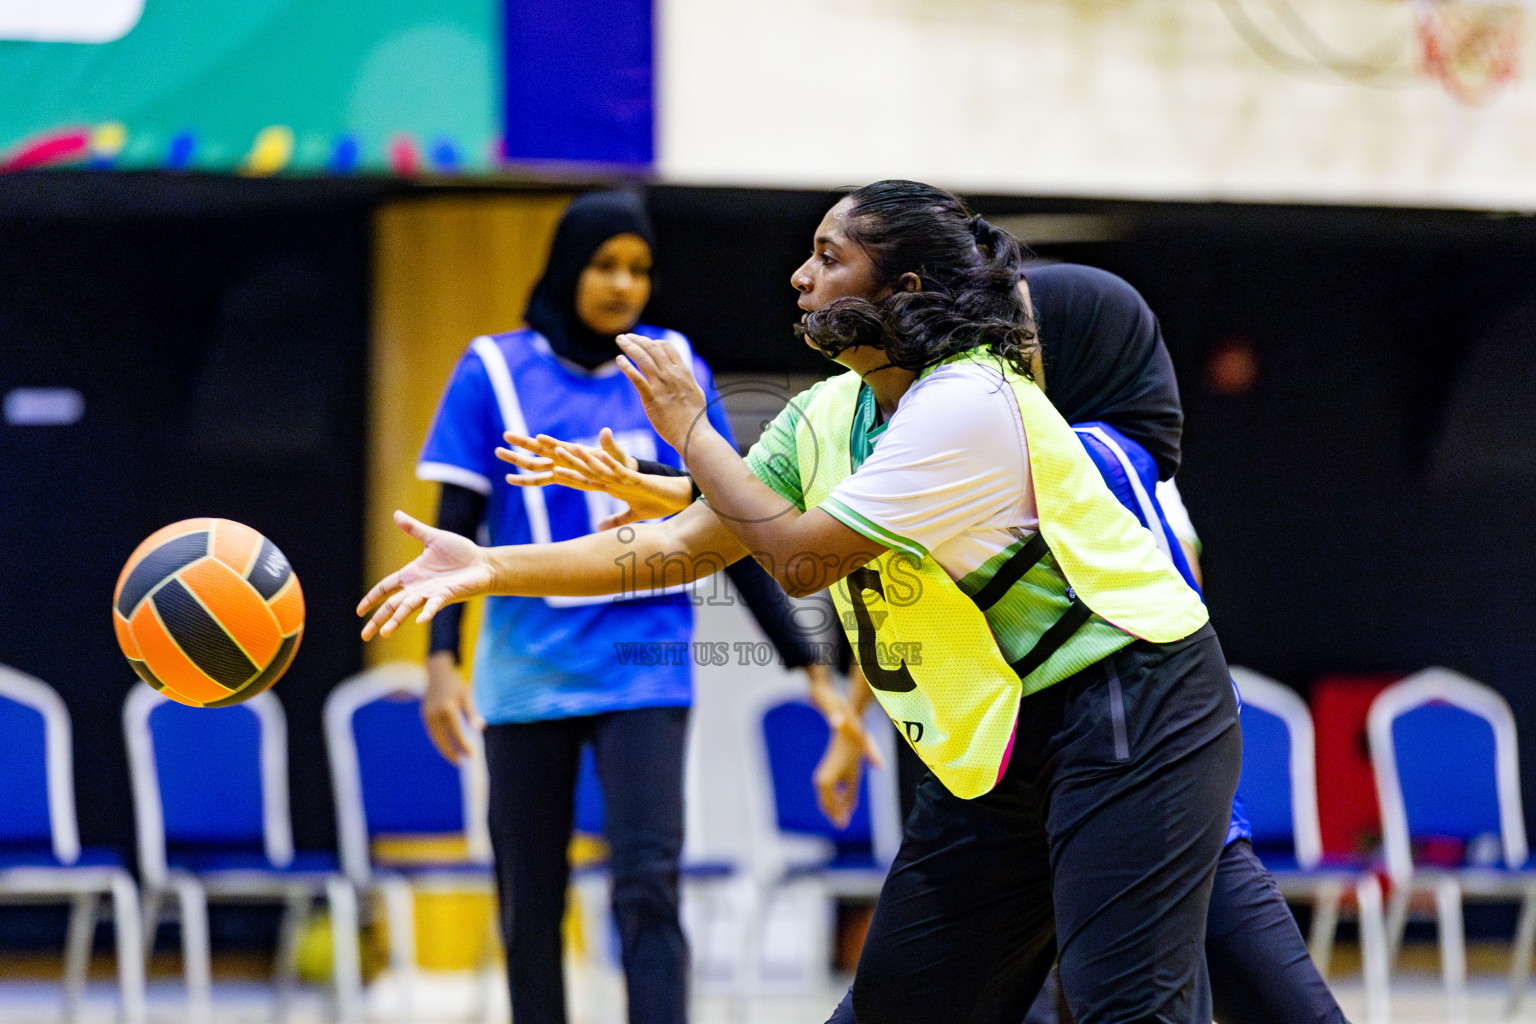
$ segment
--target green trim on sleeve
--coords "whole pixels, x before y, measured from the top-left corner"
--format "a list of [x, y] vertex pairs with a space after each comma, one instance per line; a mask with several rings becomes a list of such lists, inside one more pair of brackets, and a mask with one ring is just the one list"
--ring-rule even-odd
[[924, 547], [873, 522], [833, 497], [828, 497], [818, 507], [854, 531], [889, 548], [903, 552], [919, 559], [927, 557], [929, 553]]
[[806, 510], [800, 470], [797, 434], [805, 410], [825, 382], [819, 382], [789, 402], [769, 424], [745, 457], [748, 468], [762, 482], [802, 512]]

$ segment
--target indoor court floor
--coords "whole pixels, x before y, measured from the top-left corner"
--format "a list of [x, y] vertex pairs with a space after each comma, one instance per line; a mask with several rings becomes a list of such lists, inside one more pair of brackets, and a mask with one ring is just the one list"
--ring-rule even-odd
[[[707, 992], [695, 996], [692, 1024], [821, 1024], [845, 988], [836, 982], [818, 993], [766, 994], [749, 1001]], [[1397, 1024], [1442, 1024], [1448, 1020], [1433, 946], [1409, 946], [1392, 985], [1392, 1023]], [[470, 975], [424, 975], [417, 990], [415, 1024], [509, 1024], [504, 992], [482, 1018], [473, 1011], [480, 979]], [[59, 1024], [62, 1016], [58, 982], [38, 970], [43, 961], [29, 961], [24, 971], [0, 970], [0, 1024]], [[1536, 1024], [1536, 985], [1529, 993], [1518, 1015], [1504, 1016], [1506, 946], [1470, 947], [1470, 1024], [1505, 1021]], [[625, 1024], [622, 978], [610, 967], [581, 963], [570, 970], [569, 1024]], [[232, 970], [215, 965], [214, 1024], [274, 1024], [272, 989], [243, 963]], [[98, 957], [77, 1024], [117, 1024], [116, 996], [109, 963]], [[148, 992], [150, 1024], [180, 1024], [187, 1019], [180, 982], [156, 970]], [[1333, 984], [1344, 1011], [1354, 1024], [1367, 1024], [1353, 949], [1341, 946]], [[286, 1020], [291, 1024], [329, 1024], [334, 1018], [325, 990], [303, 985], [295, 994]], [[396, 1022], [397, 990], [387, 975], [376, 979], [368, 988], [366, 1015], [367, 1024]]]

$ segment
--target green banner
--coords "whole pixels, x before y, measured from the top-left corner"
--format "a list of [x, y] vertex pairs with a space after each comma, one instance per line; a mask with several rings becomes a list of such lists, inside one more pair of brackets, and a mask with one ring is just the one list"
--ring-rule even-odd
[[43, 12], [30, 20], [25, 12], [0, 13], [0, 170], [73, 162], [126, 169], [171, 169], [268, 174], [284, 172], [484, 172], [500, 163], [500, 0], [84, 0], [32, 0]]

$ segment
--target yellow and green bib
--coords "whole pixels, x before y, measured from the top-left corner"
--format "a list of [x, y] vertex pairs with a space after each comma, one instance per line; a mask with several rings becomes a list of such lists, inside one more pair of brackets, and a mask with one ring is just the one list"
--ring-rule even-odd
[[[1113, 496], [1070, 427], [1031, 381], [1009, 370], [1004, 375], [1017, 400], [1026, 436], [1040, 529], [998, 566], [990, 579], [969, 596], [934, 559], [892, 549], [831, 587], [839, 618], [877, 698], [921, 758], [953, 794], [970, 799], [992, 790], [1007, 765], [1021, 696], [1052, 685], [1137, 638], [1166, 643], [1186, 637], [1208, 621], [1205, 606], [1156, 545], [1151, 533]], [[820, 505], [856, 467], [853, 443], [863, 381], [851, 372], [820, 385], [796, 427], [796, 452], [805, 509]], [[1023, 655], [1010, 662], [1001, 651], [986, 612], [1012, 590], [1043, 614], [1011, 616], [1008, 627], [1016, 641], [1024, 630]]]

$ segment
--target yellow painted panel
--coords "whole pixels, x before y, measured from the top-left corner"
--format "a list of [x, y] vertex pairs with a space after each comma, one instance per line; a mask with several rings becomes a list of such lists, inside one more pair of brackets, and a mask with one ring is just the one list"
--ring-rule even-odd
[[[473, 337], [520, 327], [527, 296], [543, 269], [558, 218], [569, 200], [569, 194], [531, 193], [478, 197], [458, 196], [400, 200], [382, 207], [375, 221], [374, 305], [370, 370], [370, 424], [365, 535], [365, 566], [369, 584], [419, 554], [419, 547], [395, 528], [390, 516], [397, 507], [428, 523], [435, 517], [439, 487], [415, 479], [416, 459], [450, 372]], [[425, 658], [426, 629], [412, 624], [366, 646], [367, 664]], [[468, 663], [480, 615], [477, 601], [465, 619], [463, 658]]]

